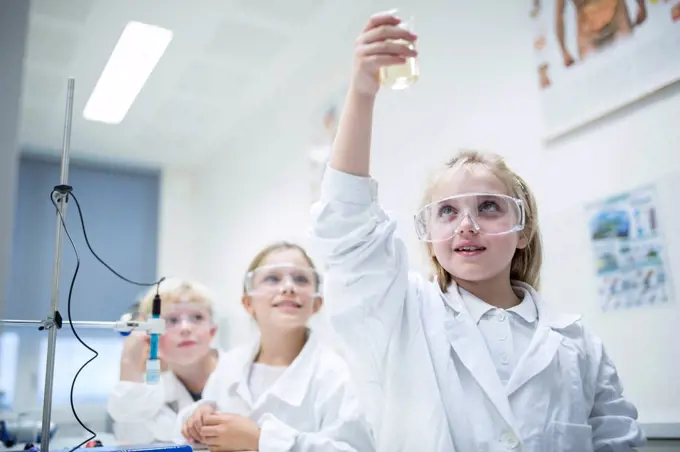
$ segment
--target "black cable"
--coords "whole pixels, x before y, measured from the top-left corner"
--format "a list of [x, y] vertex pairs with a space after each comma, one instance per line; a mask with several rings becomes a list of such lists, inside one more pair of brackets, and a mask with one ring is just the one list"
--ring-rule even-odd
[[[121, 279], [133, 285], [147, 287], [156, 286], [156, 297], [160, 298], [160, 284], [166, 279], [163, 277], [153, 283], [144, 283], [131, 280], [121, 275], [99, 257], [90, 244], [86, 229], [81, 207], [76, 197], [72, 191], [72, 187], [65, 185], [60, 185], [55, 187], [50, 194], [50, 200], [55, 208], [65, 233], [72, 247], [76, 257], [76, 267], [70, 284], [67, 302], [67, 316], [69, 325], [76, 339], [86, 348], [94, 354], [94, 355], [81, 366], [73, 378], [70, 390], [70, 404], [71, 410], [76, 420], [81, 427], [91, 434], [91, 436], [68, 451], [73, 452], [88, 442], [96, 438], [96, 433], [84, 424], [76, 412], [74, 401], [74, 390], [77, 379], [82, 370], [99, 356], [98, 352], [87, 344], [78, 334], [73, 323], [71, 312], [71, 307], [72, 295], [76, 279], [80, 266], [80, 257], [74, 242], [67, 228], [65, 220], [61, 211], [55, 201], [55, 192], [64, 197], [64, 202], [67, 202], [69, 197], [73, 198], [77, 208], [84, 239], [89, 250], [96, 259], [104, 266], [115, 275]], [[55, 318], [59, 319], [59, 315], [57, 311]], [[61, 327], [60, 323], [57, 327]]]
[[86, 348], [91, 351], [94, 355], [82, 365], [76, 373], [72, 381], [70, 391], [70, 404], [71, 410], [76, 420], [91, 436], [70, 450], [71, 452], [79, 448], [96, 437], [96, 433], [84, 424], [76, 412], [74, 401], [74, 389], [77, 378], [83, 369], [99, 355], [97, 351], [84, 342], [77, 332], [72, 321], [71, 308], [71, 302], [73, 289], [80, 266], [80, 259], [79, 254], [72, 238], [66, 226], [62, 212], [57, 206], [53, 196], [55, 192], [53, 191], [50, 197], [52, 203], [55, 207], [60, 218], [60, 222], [76, 256], [76, 267], [73, 274], [70, 285], [67, 302], [67, 312], [68, 322], [73, 333], [77, 340]]
[[159, 295], [159, 290], [160, 284], [165, 280], [164, 276], [157, 281], [150, 283], [144, 283], [131, 280], [123, 276], [101, 259], [93, 249], [89, 241], [81, 208], [75, 194], [71, 191], [68, 196], [72, 197], [76, 205], [78, 212], [84, 239], [89, 250], [96, 259], [104, 266], [115, 275], [121, 279], [133, 285], [144, 287], [150, 287], [156, 285], [157, 290], [156, 294]]

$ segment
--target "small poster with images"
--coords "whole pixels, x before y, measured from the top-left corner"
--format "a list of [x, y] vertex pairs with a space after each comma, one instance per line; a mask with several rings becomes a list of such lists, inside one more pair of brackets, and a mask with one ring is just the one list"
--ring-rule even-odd
[[544, 140], [549, 141], [607, 115], [680, 79], [680, 59], [677, 52], [680, 47], [680, 0], [531, 0], [530, 20], [533, 36], [532, 45], [535, 57], [536, 80], [539, 87]]
[[652, 306], [667, 303], [671, 299], [668, 262], [663, 236], [659, 221], [657, 194], [654, 185], [633, 190], [588, 206], [589, 232], [597, 267], [598, 289], [602, 311], [608, 311]]

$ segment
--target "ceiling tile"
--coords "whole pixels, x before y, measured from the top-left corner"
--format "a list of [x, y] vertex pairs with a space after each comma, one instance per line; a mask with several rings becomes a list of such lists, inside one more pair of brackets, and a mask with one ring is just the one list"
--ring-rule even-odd
[[245, 75], [241, 73], [237, 73], [226, 65], [203, 62], [193, 62], [183, 73], [178, 82], [177, 88], [178, 92], [182, 97], [189, 98], [193, 98], [207, 102], [223, 103], [243, 91], [243, 85], [248, 83], [249, 78]]
[[52, 27], [42, 24], [42, 25], [31, 29], [28, 41], [28, 54], [29, 60], [34, 61], [39, 64], [51, 64], [63, 68], [69, 67], [73, 60], [77, 48], [78, 40], [78, 34], [65, 28], [57, 27]]
[[219, 107], [212, 105], [191, 100], [175, 97], [163, 103], [154, 116], [154, 123], [161, 125], [166, 131], [186, 130], [190, 133], [194, 133], [212, 125], [220, 120]]
[[190, 152], [197, 147], [197, 141], [184, 133], [173, 133], [164, 128], [159, 128], [152, 126], [148, 126], [143, 129], [141, 133], [136, 136], [136, 141], [141, 149], [159, 149], [168, 154], [173, 153]]
[[76, 23], [82, 23], [86, 22], [91, 12], [93, 5], [97, 2], [90, 0], [32, 0], [31, 5], [32, 9], [32, 13], [61, 21]]
[[272, 18], [292, 24], [302, 24], [307, 23], [316, 12], [322, 6], [324, 2], [320, 0], [297, 0], [293, 2], [289, 1], [273, 0], [260, 0], [256, 1], [248, 0], [240, 0], [239, 7], [242, 11], [266, 17]]
[[255, 26], [237, 22], [226, 22], [218, 31], [210, 44], [205, 48], [208, 54], [222, 58], [225, 64], [233, 64], [238, 71], [240, 64], [257, 65], [265, 65], [281, 52], [285, 47], [287, 40], [286, 36], [271, 30], [260, 28]]
[[61, 101], [65, 102], [65, 97], [67, 84], [66, 79], [59, 74], [54, 74], [44, 70], [26, 69], [22, 87], [23, 88], [22, 101], [26, 106], [43, 106], [49, 104], [53, 105]]

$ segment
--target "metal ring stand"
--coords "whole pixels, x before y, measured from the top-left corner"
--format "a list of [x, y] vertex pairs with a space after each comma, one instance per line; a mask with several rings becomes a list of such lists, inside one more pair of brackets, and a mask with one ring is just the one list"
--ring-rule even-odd
[[[41, 452], [49, 452], [50, 430], [51, 417], [57, 330], [61, 327], [62, 319], [58, 311], [61, 267], [64, 232], [61, 217], [66, 218], [66, 210], [68, 198], [68, 194], [55, 192], [54, 200], [58, 210], [56, 217], [56, 239], [50, 302], [50, 310], [47, 318], [41, 321], [25, 320], [0, 320], [1, 324], [12, 325], [37, 326], [48, 331], [47, 355], [46, 366], [44, 395], [42, 413], [42, 423], [40, 441]], [[61, 159], [61, 167], [60, 186], [68, 185], [69, 165], [75, 79], [69, 77], [67, 85], [67, 93]], [[83, 326], [98, 327], [108, 327], [116, 322], [72, 322]]]

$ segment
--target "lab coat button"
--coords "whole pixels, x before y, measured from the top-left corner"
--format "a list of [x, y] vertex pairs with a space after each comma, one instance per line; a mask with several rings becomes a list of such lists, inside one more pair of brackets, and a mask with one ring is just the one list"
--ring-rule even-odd
[[501, 437], [501, 442], [506, 448], [507, 449], [514, 449], [518, 447], [519, 445], [519, 441], [514, 434], [510, 432], [505, 432]]

